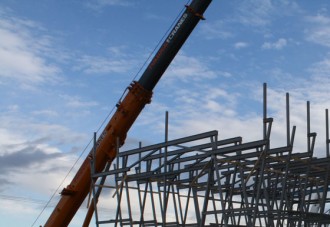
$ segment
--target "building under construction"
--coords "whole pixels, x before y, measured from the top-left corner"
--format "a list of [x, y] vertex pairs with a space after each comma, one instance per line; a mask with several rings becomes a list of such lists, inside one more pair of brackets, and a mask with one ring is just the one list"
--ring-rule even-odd
[[[99, 197], [103, 188], [113, 188], [111, 202], [116, 209], [115, 215], [112, 211], [106, 218], [101, 220], [96, 202], [94, 204], [96, 225], [115, 226], [267, 226], [330, 226], [330, 197], [328, 193], [330, 181], [330, 167], [328, 110], [325, 111], [326, 129], [326, 135], [325, 158], [318, 158], [313, 156], [316, 133], [310, 131], [310, 107], [307, 101], [307, 148], [305, 152], [293, 150], [296, 126], [290, 126], [290, 114], [289, 95], [286, 96], [286, 123], [287, 137], [286, 146], [280, 147], [271, 147], [270, 142], [273, 119], [267, 116], [267, 90], [264, 84], [263, 125], [263, 138], [252, 142], [243, 143], [242, 137], [238, 137], [219, 140], [217, 131], [212, 131], [173, 140], [167, 140], [167, 129], [164, 142], [127, 151], [118, 151], [117, 157], [114, 161], [115, 165], [111, 169], [107, 168], [102, 172], [92, 173], [93, 184], [92, 190], [94, 198]], [[115, 186], [105, 184], [105, 177], [115, 178]]]
[[[323, 226], [330, 225], [329, 203], [330, 199], [328, 195], [330, 165], [328, 115], [326, 110], [326, 158], [313, 157], [316, 133], [310, 131], [310, 119], [309, 102], [307, 106], [307, 151], [293, 151], [295, 128], [290, 125], [289, 98], [287, 94], [286, 119], [287, 142], [284, 147], [271, 147], [270, 142], [273, 119], [267, 116], [266, 85], [264, 89], [263, 136], [259, 140], [246, 143], [239, 137], [224, 139], [219, 139], [217, 130], [169, 141], [166, 130], [165, 141], [158, 144], [120, 152], [118, 147], [124, 144], [127, 133], [145, 106], [151, 102], [153, 90], [172, 61], [199, 21], [205, 19], [203, 15], [212, 0], [192, 0], [190, 5], [186, 5], [181, 15], [165, 37], [162, 43], [138, 81], [132, 81], [118, 103], [116, 110], [98, 138], [94, 137], [94, 147], [85, 159], [69, 185], [62, 190], [60, 199], [44, 226], [49, 227], [67, 226], [91, 190], [93, 199], [86, 216], [83, 226], [88, 226], [94, 212], [97, 226], [104, 224], [112, 226], [271, 226]], [[108, 214], [107, 219], [99, 215], [97, 202], [102, 192], [102, 188], [112, 187], [113, 197], [111, 203], [115, 211]], [[105, 184], [107, 177], [115, 180], [115, 186]]]

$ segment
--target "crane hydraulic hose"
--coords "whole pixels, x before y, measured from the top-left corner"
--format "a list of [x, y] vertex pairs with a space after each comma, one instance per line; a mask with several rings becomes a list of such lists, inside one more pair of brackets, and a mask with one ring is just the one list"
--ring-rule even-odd
[[[128, 131], [146, 104], [150, 103], [153, 89], [171, 62], [199, 21], [203, 18], [203, 14], [212, 0], [193, 0], [183, 13], [148, 66], [138, 82], [134, 82], [129, 86], [127, 94], [118, 105], [116, 111], [103, 131], [97, 140], [94, 164], [96, 172], [101, 172], [108, 162], [112, 162], [116, 155], [117, 140], [119, 140], [121, 146], [124, 142]], [[45, 225], [47, 227], [67, 227], [77, 211], [88, 194], [90, 189], [91, 183], [90, 154], [84, 161], [72, 181], [61, 193], [62, 196]]]

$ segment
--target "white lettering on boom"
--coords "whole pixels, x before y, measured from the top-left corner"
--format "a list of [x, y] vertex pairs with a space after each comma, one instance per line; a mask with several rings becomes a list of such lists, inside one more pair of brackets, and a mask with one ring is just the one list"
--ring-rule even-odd
[[183, 23], [186, 19], [188, 15], [186, 12], [185, 14], [183, 14], [181, 18], [174, 28], [171, 32], [167, 39], [166, 40], [167, 43], [170, 43], [173, 38]]

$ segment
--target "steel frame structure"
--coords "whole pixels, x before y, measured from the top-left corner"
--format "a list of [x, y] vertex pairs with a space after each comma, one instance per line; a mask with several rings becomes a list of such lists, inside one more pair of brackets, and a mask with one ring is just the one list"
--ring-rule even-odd
[[[328, 110], [326, 110], [326, 158], [317, 158], [313, 156], [316, 134], [310, 131], [310, 107], [307, 101], [307, 152], [293, 152], [294, 141], [296, 126], [290, 127], [290, 117], [289, 94], [286, 95], [286, 118], [287, 140], [286, 146], [270, 148], [270, 138], [273, 119], [267, 116], [267, 87], [264, 83], [263, 128], [263, 139], [243, 144], [242, 136], [219, 141], [217, 130], [169, 141], [167, 135], [168, 115], [166, 115], [166, 125], [165, 142], [122, 152], [118, 152], [116, 163], [112, 169], [109, 164], [103, 172], [95, 173], [92, 168], [92, 192], [95, 202], [101, 193], [102, 188], [108, 187], [112, 188], [114, 205], [116, 210], [111, 219], [100, 220], [96, 203], [94, 202], [96, 226], [107, 224], [111, 226], [261, 226], [330, 226], [330, 215], [326, 208], [330, 203], [329, 188], [330, 182], [329, 126], [328, 117]], [[115, 187], [105, 185], [105, 179], [110, 176], [114, 177], [116, 183]], [[90, 163], [93, 167], [93, 157]]]

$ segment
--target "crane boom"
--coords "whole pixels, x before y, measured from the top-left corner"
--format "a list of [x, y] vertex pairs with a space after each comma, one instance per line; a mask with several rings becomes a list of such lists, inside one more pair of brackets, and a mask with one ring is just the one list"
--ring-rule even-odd
[[[183, 13], [148, 66], [139, 80], [130, 84], [127, 94], [117, 106], [117, 110], [114, 114], [98, 139], [96, 146], [96, 152], [94, 162], [96, 172], [101, 172], [109, 161], [111, 163], [116, 156], [116, 151], [117, 141], [119, 140], [120, 145], [124, 144], [127, 133], [146, 104], [150, 103], [153, 89], [171, 62], [201, 18], [203, 20], [203, 14], [212, 0], [193, 0]], [[89, 157], [87, 157], [71, 182], [61, 193], [61, 198], [46, 223], [44, 227], [51, 227], [68, 226], [77, 211], [88, 194], [91, 183], [91, 170]]]

